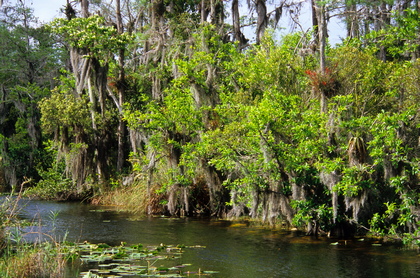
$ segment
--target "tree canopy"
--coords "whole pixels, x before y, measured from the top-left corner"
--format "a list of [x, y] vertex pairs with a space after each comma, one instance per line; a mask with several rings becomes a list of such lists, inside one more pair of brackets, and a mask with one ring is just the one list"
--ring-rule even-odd
[[[100, 200], [106, 193], [130, 188], [142, 212], [176, 215], [204, 214], [222, 217], [249, 217], [269, 223], [304, 228], [310, 234], [324, 234], [343, 236], [368, 233], [396, 238], [419, 245], [419, 112], [420, 69], [418, 40], [419, 6], [411, 1], [319, 1], [306, 2], [287, 0], [277, 3], [261, 0], [246, 2], [153, 0], [81, 1], [66, 2], [63, 8], [63, 16], [41, 26], [23, 1], [14, 6], [5, 1], [1, 7], [0, 40], [1, 123], [0, 130], [2, 167], [5, 187], [16, 187], [25, 180], [31, 181], [27, 194], [44, 198]], [[328, 27], [331, 18], [345, 23], [341, 42], [334, 46], [329, 44]], [[282, 18], [288, 19], [300, 28], [280, 36]], [[303, 11], [312, 16], [312, 26], [304, 31], [297, 15]]]

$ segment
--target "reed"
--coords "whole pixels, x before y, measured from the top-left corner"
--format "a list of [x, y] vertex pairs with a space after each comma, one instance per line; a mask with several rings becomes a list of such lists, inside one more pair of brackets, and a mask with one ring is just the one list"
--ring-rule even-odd
[[28, 278], [43, 277], [64, 277], [65, 269], [67, 261], [65, 257], [56, 246], [48, 246], [44, 245], [34, 246], [35, 245], [29, 246], [26, 247], [12, 248], [2, 256], [2, 260], [0, 262], [0, 277], [11, 278], [19, 278], [24, 277]]
[[62, 251], [60, 245], [50, 236], [51, 241], [28, 243], [24, 238], [23, 228], [24, 224], [19, 220], [17, 216], [21, 207], [19, 203], [22, 197], [22, 193], [23, 183], [18, 193], [5, 196], [1, 199], [0, 210], [0, 277], [9, 278], [19, 278], [23, 277], [27, 278], [38, 277], [63, 277], [66, 263], [66, 257]]
[[103, 192], [99, 195], [93, 198], [92, 199], [91, 203], [95, 205], [99, 205], [112, 206], [117, 208], [117, 210], [139, 214], [153, 214], [161, 211], [162, 207], [161, 203], [163, 198], [157, 192], [159, 186], [150, 186], [150, 188], [144, 183], [137, 183], [127, 186], [120, 186]]

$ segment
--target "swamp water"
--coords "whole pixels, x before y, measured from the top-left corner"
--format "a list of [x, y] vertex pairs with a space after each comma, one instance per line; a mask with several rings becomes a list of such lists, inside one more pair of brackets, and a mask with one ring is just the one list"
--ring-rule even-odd
[[[127, 246], [140, 243], [144, 246], [175, 245], [180, 244], [197, 247], [183, 249], [182, 257], [169, 263], [174, 265], [184, 265], [192, 271], [209, 271], [205, 277], [227, 278], [308, 277], [420, 277], [420, 257], [418, 252], [396, 246], [357, 240], [340, 241], [323, 238], [316, 239], [295, 233], [251, 227], [242, 223], [200, 218], [166, 218], [154, 217], [135, 220], [132, 215], [85, 204], [21, 200], [22, 206], [19, 216], [35, 224], [25, 228], [27, 240], [37, 240], [44, 232], [58, 240], [77, 242], [104, 243], [117, 246], [126, 241]], [[70, 268], [67, 277], [80, 277], [80, 273], [86, 265]], [[183, 272], [186, 277], [199, 277], [198, 273], [187, 275]]]

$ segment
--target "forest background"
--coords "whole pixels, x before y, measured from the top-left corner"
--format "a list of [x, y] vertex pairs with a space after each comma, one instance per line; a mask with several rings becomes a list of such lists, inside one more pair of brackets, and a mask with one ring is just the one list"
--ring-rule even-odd
[[[186, 216], [197, 215], [237, 218], [246, 216], [269, 224], [306, 229], [308, 233], [344, 236], [370, 234], [390, 237], [411, 244], [420, 245], [419, 168], [420, 18], [418, 1], [396, 1], [333, 0], [308, 2], [291, 0], [274, 1], [164, 0], [139, 1], [125, 0], [84, 0], [63, 2], [62, 17], [47, 23], [40, 23], [24, 0], [13, 3], [0, 0], [0, 147], [3, 190], [17, 190], [22, 186], [27, 196], [58, 200], [79, 200], [116, 205], [135, 212]], [[333, 47], [328, 41], [328, 25], [331, 18], [343, 22], [342, 41]], [[279, 20], [286, 17], [300, 30], [278, 37]], [[298, 20], [302, 12], [311, 16], [312, 26], [306, 31]]]

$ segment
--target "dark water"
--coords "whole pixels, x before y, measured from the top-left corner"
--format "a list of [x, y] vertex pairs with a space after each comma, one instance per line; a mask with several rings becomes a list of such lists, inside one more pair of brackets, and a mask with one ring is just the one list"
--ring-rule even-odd
[[207, 248], [192, 249], [183, 254], [182, 260], [200, 268], [221, 272], [216, 277], [231, 278], [280, 277], [420, 277], [420, 255], [415, 251], [405, 250], [400, 247], [388, 245], [374, 246], [372, 242], [355, 240], [339, 241], [337, 245], [330, 245], [338, 241], [331, 239], [316, 239], [289, 232], [275, 231], [257, 228], [242, 223], [196, 218], [156, 218], [134, 219], [131, 215], [112, 211], [102, 210], [98, 207], [76, 203], [62, 203], [38, 201], [22, 201], [25, 205], [20, 213], [21, 217], [34, 222], [33, 226], [26, 229], [28, 240], [34, 240], [40, 237], [39, 232], [48, 234], [59, 240], [99, 243], [118, 245], [123, 242], [130, 244], [157, 245], [161, 243], [168, 244], [202, 245]]

